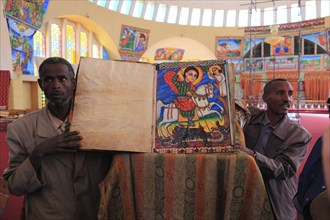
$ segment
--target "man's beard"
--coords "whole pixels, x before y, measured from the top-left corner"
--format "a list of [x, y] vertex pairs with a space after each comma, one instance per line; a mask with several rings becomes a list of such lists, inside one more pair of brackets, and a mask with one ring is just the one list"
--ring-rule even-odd
[[65, 105], [69, 104], [71, 100], [72, 95], [71, 97], [70, 95], [67, 99], [61, 102], [55, 102], [49, 101], [49, 105], [50, 105], [56, 108], [60, 108], [64, 106]]

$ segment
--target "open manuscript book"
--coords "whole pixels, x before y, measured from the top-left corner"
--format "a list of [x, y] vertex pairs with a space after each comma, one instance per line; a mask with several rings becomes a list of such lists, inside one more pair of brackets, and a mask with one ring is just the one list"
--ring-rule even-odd
[[215, 60], [153, 64], [85, 58], [81, 58], [77, 75], [77, 86], [74, 98], [74, 104], [71, 122], [71, 130], [78, 130], [83, 137], [82, 144], [82, 149], [92, 149], [133, 152], [186, 153], [199, 153], [228, 152], [233, 150], [234, 135], [233, 120], [234, 115], [233, 82], [232, 66], [223, 61]]

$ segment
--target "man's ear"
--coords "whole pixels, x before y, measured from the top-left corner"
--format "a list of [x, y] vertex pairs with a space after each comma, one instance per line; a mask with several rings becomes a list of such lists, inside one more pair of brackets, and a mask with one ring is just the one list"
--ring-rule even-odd
[[40, 78], [38, 80], [38, 84], [41, 90], [43, 91], [42, 84], [42, 82]]
[[263, 101], [266, 103], [268, 103], [268, 95], [267, 97], [264, 93], [262, 96]]
[[76, 79], [72, 79], [73, 89], [74, 91], [76, 88]]

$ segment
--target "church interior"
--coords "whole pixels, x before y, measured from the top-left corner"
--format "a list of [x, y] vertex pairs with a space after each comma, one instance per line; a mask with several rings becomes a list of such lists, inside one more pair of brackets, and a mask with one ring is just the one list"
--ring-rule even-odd
[[[212, 1], [174, 1], [160, 0], [156, 1], [136, 0], [87, 0], [73, 1], [45, 0], [8, 0], [0, 2], [1, 15], [0, 20], [0, 173], [6, 168], [8, 160], [8, 151], [6, 141], [6, 129], [8, 124], [32, 111], [46, 107], [47, 100], [38, 85], [38, 67], [48, 57], [63, 57], [71, 63], [77, 73], [83, 68], [79, 67], [81, 58], [90, 58], [99, 60], [149, 64], [153, 66], [172, 63], [199, 62], [210, 60], [217, 61], [224, 61], [231, 66], [230, 72], [232, 92], [231, 97], [243, 100], [246, 106], [256, 106], [265, 110], [266, 104], [262, 98], [263, 88], [267, 81], [277, 78], [287, 78], [293, 87], [293, 102], [288, 114], [290, 118], [305, 127], [312, 134], [312, 139], [308, 146], [307, 156], [297, 172], [298, 177], [309, 154], [316, 141], [330, 124], [329, 116], [330, 96], [330, 0], [292, 0], [286, 1], [274, 0], [226, 1], [222, 0]], [[0, 219], [21, 219], [23, 206], [23, 197], [7, 196], [1, 189]], [[143, 77], [136, 68], [130, 71], [132, 79]], [[124, 203], [123, 208], [129, 210]]]

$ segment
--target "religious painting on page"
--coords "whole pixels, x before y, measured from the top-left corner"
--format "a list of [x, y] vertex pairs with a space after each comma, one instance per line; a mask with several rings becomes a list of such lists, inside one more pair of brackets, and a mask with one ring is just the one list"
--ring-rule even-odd
[[199, 153], [228, 152], [232, 150], [233, 140], [233, 133], [231, 103], [230, 75], [227, 70], [228, 66], [225, 61], [217, 60], [207, 60], [209, 61], [186, 62], [164, 63], [156, 65], [157, 78], [156, 93], [156, 108], [155, 131], [154, 152], [163, 153]]

